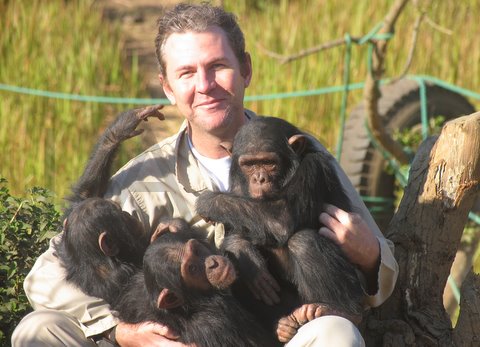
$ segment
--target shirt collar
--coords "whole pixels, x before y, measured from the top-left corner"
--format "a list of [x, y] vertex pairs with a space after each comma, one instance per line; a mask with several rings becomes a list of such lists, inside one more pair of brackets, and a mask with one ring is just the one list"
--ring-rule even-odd
[[[198, 193], [206, 189], [213, 190], [213, 183], [201, 172], [200, 165], [189, 148], [188, 143], [187, 122], [185, 119], [179, 130], [175, 147], [175, 153], [176, 157], [175, 166], [175, 173], [179, 183], [187, 193]], [[253, 119], [258, 116], [253, 111], [246, 109], [243, 111], [248, 119]]]

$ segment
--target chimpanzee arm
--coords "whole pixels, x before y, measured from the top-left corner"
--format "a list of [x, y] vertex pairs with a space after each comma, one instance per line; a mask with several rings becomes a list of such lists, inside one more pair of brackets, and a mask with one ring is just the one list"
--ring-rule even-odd
[[240, 233], [255, 245], [268, 246], [280, 246], [286, 244], [289, 236], [293, 231], [293, 224], [290, 215], [286, 209], [286, 205], [284, 200], [269, 201], [261, 201], [235, 195], [231, 193], [213, 192], [205, 192], [197, 199], [196, 208], [198, 214], [209, 221], [220, 222], [224, 224], [227, 229], [235, 229], [235, 232]]
[[162, 106], [152, 106], [142, 109], [129, 110], [120, 114], [116, 120], [105, 131], [97, 143], [93, 151], [81, 177], [72, 189], [72, 196], [66, 199], [72, 203], [77, 203], [89, 197], [103, 197], [106, 190], [112, 164], [113, 160], [121, 142], [132, 137], [139, 135], [144, 130], [140, 129], [136, 130], [136, 128], [142, 120], [146, 120], [150, 117], [156, 117], [163, 120], [163, 116], [159, 111]]
[[240, 278], [248, 287], [256, 299], [264, 301], [267, 305], [272, 305], [280, 300], [277, 294], [280, 288], [277, 282], [273, 277], [268, 270], [264, 259], [257, 249], [247, 240], [237, 233], [226, 236], [222, 245], [222, 249], [230, 258], [240, 273]]
[[319, 228], [319, 215], [324, 209], [324, 203], [329, 203], [339, 207], [347, 211], [352, 212], [352, 203], [343, 188], [331, 161], [331, 157], [319, 151], [306, 154], [302, 159], [300, 165], [288, 185], [286, 195], [289, 202], [289, 209], [293, 217], [295, 225], [295, 231], [306, 228]]

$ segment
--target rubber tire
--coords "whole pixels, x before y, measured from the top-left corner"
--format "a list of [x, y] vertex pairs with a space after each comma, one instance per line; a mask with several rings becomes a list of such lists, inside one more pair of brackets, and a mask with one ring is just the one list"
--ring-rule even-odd
[[[385, 171], [386, 163], [381, 153], [373, 147], [365, 127], [366, 117], [363, 105], [358, 105], [352, 111], [345, 125], [342, 151], [340, 163], [355, 187], [362, 197], [378, 197], [394, 200], [394, 176]], [[411, 128], [421, 123], [421, 108], [419, 86], [416, 81], [404, 79], [381, 88], [381, 97], [379, 101], [379, 113], [388, 132], [391, 133], [393, 129]], [[461, 95], [432, 84], [426, 84], [426, 88], [428, 116], [433, 117], [440, 115], [444, 116], [446, 121], [475, 112], [474, 107]], [[366, 202], [381, 230], [385, 230], [394, 213], [394, 204], [384, 206], [377, 212], [378, 203]]]

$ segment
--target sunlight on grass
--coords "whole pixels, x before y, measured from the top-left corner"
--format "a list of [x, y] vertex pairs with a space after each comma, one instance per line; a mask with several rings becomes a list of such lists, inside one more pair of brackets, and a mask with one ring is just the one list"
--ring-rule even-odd
[[[21, 1], [0, 2], [0, 19], [3, 31], [0, 35], [0, 83], [44, 90], [91, 95], [111, 95], [131, 97], [139, 94], [140, 87], [137, 74], [125, 70], [121, 36], [117, 27], [112, 27], [102, 20], [100, 11], [93, 9], [89, 1]], [[88, 156], [93, 143], [106, 121], [106, 116], [118, 111], [112, 107], [94, 103], [85, 103], [0, 92], [0, 121], [2, 125], [0, 132], [0, 151], [3, 163], [0, 174], [8, 179], [14, 193], [23, 193], [25, 188], [35, 185], [45, 186], [54, 191], [59, 198], [63, 196], [71, 183], [77, 179]], [[121, 105], [119, 109], [127, 106]]]

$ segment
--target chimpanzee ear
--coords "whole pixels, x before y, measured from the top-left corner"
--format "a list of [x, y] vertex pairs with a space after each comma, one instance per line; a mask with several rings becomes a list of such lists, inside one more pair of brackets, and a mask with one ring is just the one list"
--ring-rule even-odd
[[98, 242], [99, 246], [101, 250], [106, 256], [111, 257], [116, 255], [119, 253], [119, 249], [116, 243], [112, 243], [112, 241], [107, 237], [107, 233], [104, 231], [99, 235]]
[[288, 139], [289, 146], [290, 145], [297, 155], [301, 155], [305, 150], [307, 146], [307, 139], [305, 135], [301, 134], [297, 134], [292, 136]]
[[183, 304], [183, 300], [181, 299], [174, 293], [168, 289], [164, 288], [160, 293], [157, 300], [157, 308], [162, 309], [170, 309], [174, 308], [179, 307]]

